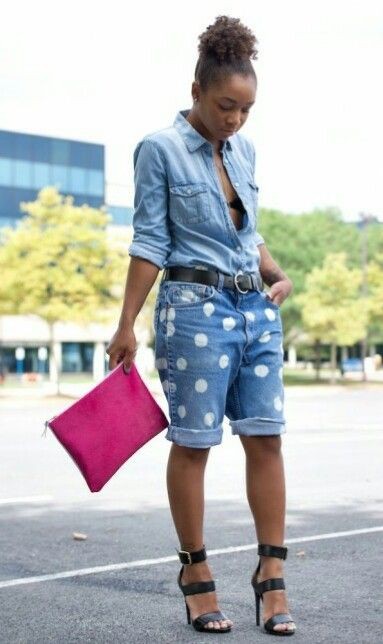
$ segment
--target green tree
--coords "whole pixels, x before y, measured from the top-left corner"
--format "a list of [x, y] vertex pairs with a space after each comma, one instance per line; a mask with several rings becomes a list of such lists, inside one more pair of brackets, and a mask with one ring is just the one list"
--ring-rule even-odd
[[[320, 343], [324, 342], [331, 345], [331, 381], [335, 382], [336, 358], [336, 347], [351, 345], [365, 337], [369, 316], [369, 304], [360, 295], [360, 287], [362, 276], [360, 269], [350, 268], [346, 265], [347, 254], [343, 252], [328, 254], [321, 267], [316, 267], [307, 275], [305, 283], [305, 291], [295, 297], [301, 307], [303, 324], [306, 331], [313, 342], [318, 355]], [[317, 378], [319, 378], [319, 365], [317, 359]]]
[[39, 193], [35, 202], [21, 203], [21, 208], [26, 214], [16, 229], [4, 228], [0, 245], [0, 314], [36, 314], [48, 323], [50, 331], [50, 351], [51, 377], [59, 392], [59, 376], [54, 349], [54, 326], [57, 321], [71, 321], [84, 324], [94, 321], [105, 322], [115, 314], [122, 295], [122, 283], [121, 276], [125, 271], [127, 253], [121, 243], [112, 243], [108, 238], [106, 227], [111, 217], [102, 209], [73, 205], [73, 197], [63, 197], [54, 187], [45, 187]]

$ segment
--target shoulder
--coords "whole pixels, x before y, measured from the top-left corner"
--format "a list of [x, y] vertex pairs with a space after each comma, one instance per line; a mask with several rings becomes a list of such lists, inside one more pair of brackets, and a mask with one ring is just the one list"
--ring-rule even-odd
[[175, 145], [174, 144], [177, 138], [177, 131], [173, 126], [169, 126], [164, 128], [159, 129], [146, 134], [136, 145], [135, 154], [143, 144], [147, 147], [157, 151], [161, 155], [165, 155], [168, 148]]

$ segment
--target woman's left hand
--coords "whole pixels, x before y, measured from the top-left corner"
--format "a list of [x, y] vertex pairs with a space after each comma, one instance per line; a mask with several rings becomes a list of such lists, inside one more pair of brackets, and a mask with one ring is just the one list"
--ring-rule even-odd
[[293, 288], [293, 282], [289, 279], [284, 279], [274, 283], [266, 295], [266, 297], [272, 301], [272, 302], [280, 307], [284, 300], [288, 297], [291, 292]]

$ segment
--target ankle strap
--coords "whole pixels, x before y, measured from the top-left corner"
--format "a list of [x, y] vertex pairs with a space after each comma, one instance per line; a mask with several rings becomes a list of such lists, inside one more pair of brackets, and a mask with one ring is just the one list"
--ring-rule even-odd
[[258, 554], [260, 555], [277, 557], [282, 559], [286, 559], [287, 557], [288, 548], [284, 546], [278, 546], [267, 544], [258, 544]]
[[184, 564], [191, 564], [200, 562], [205, 560], [207, 557], [205, 546], [203, 546], [201, 550], [191, 552], [183, 550], [176, 550], [180, 560]]

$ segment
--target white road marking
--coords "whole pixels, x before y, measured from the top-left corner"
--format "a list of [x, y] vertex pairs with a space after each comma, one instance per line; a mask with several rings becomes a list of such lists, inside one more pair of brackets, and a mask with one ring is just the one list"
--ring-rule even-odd
[[[171, 555], [171, 556], [132, 561], [67, 571], [56, 573], [0, 581], [0, 588], [41, 582], [75, 577], [98, 573], [160, 564], [179, 560], [178, 555]], [[301, 543], [309, 541], [314, 541], [379, 532], [383, 532], [383, 526], [375, 526], [375, 527], [328, 533], [324, 533], [310, 536], [285, 539], [284, 543]], [[249, 544], [241, 546], [231, 546], [226, 548], [214, 549], [208, 549], [208, 555], [211, 556], [235, 552], [239, 552], [257, 549], [257, 544]]]
[[13, 497], [2, 499], [0, 499], [0, 505], [12, 504], [23, 503], [36, 503], [49, 501], [53, 500], [53, 496], [49, 495], [36, 495], [34, 496], [17, 497]]

